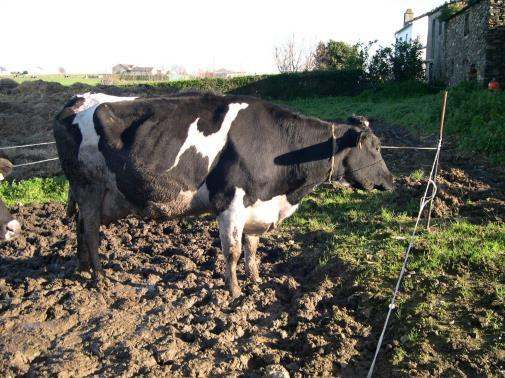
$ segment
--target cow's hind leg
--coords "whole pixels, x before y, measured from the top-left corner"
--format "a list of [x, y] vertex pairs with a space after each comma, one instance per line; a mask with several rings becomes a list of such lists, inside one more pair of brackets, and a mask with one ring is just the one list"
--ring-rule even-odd
[[[103, 197], [102, 191], [96, 188], [87, 188], [85, 200], [79, 203], [78, 244], [78, 255], [80, 267], [82, 263], [86, 268], [86, 262], [91, 263], [91, 267], [93, 271], [93, 278], [98, 281], [99, 275], [103, 275], [103, 270], [100, 262], [98, 253], [99, 243], [99, 231], [101, 219], [101, 208]], [[87, 251], [87, 256], [84, 255]]]
[[236, 298], [242, 294], [238, 282], [236, 272], [237, 264], [241, 254], [241, 242], [246, 214], [243, 204], [243, 191], [237, 190], [234, 198], [228, 209], [224, 211], [218, 216], [219, 230], [221, 243], [226, 265], [225, 277], [232, 297]]
[[89, 271], [91, 268], [88, 250], [85, 242], [84, 231], [84, 226], [82, 216], [82, 214], [79, 214], [77, 224], [77, 246], [78, 268], [81, 271]]
[[75, 215], [77, 211], [77, 207], [76, 202], [72, 194], [72, 193], [71, 189], [69, 189], [67, 201], [66, 214], [68, 218], [69, 218]]
[[259, 241], [259, 236], [253, 235], [244, 235], [244, 239], [245, 269], [246, 273], [253, 282], [260, 282], [259, 274], [256, 259], [256, 253]]

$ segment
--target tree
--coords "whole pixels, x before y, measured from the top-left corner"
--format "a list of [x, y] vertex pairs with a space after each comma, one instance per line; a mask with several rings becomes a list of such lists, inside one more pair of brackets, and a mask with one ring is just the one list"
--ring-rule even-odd
[[392, 59], [392, 71], [394, 79], [398, 81], [407, 80], [420, 80], [424, 79], [425, 72], [424, 67], [424, 63], [422, 57], [422, 52], [423, 48], [419, 39], [411, 41], [396, 40], [394, 47]]
[[58, 69], [58, 73], [64, 75], [66, 74], [66, 71], [64, 67], [59, 67]]
[[326, 44], [323, 42], [319, 42], [315, 52], [314, 61], [315, 59], [315, 69], [320, 70], [325, 70], [334, 69], [338, 70], [347, 69], [359, 69], [363, 68], [363, 57], [360, 51], [361, 44], [351, 45], [345, 42], [330, 40]]
[[391, 58], [392, 54], [392, 47], [379, 47], [371, 58], [367, 68], [367, 76], [372, 82], [381, 83], [392, 80], [393, 79]]
[[423, 46], [418, 39], [410, 41], [397, 40], [391, 47], [379, 47], [371, 58], [367, 68], [367, 76], [371, 81], [380, 83], [392, 80], [398, 81], [411, 80], [423, 80], [425, 75], [424, 64], [422, 57]]
[[305, 48], [300, 44], [296, 44], [294, 35], [292, 35], [285, 43], [274, 48], [274, 60], [278, 70], [282, 73], [291, 72], [296, 72], [312, 70], [314, 65], [314, 52], [309, 48]]

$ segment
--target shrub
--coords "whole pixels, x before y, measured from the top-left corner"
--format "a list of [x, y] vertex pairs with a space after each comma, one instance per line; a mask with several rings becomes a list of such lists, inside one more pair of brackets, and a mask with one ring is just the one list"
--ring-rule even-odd
[[175, 90], [187, 90], [191, 89], [215, 91], [221, 93], [252, 95], [264, 98], [279, 99], [290, 99], [300, 97], [312, 97], [346, 95], [357, 95], [368, 87], [367, 82], [363, 79], [361, 70], [340, 70], [336, 71], [316, 71], [297, 73], [288, 73], [273, 75], [247, 76], [227, 79], [215, 78], [209, 78], [186, 80], [164, 83], [153, 83], [154, 87], [171, 88]]
[[396, 40], [395, 44], [389, 47], [379, 47], [375, 54], [371, 58], [367, 68], [367, 76], [370, 81], [376, 83], [383, 83], [388, 81], [419, 80], [423, 80], [425, 75], [424, 68], [424, 64], [422, 58], [422, 45], [418, 39], [411, 41]]

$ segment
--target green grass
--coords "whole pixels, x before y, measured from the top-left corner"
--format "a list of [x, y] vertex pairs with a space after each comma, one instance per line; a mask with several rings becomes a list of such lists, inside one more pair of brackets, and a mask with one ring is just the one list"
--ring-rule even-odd
[[66, 75], [57, 74], [53, 75], [44, 75], [33, 78], [27, 76], [11, 78], [20, 83], [24, 82], [29, 81], [41, 80], [49, 82], [55, 82], [65, 86], [69, 86], [76, 83], [81, 83], [93, 86], [100, 83], [100, 79], [97, 77], [90, 77], [87, 75], [83, 75], [79, 74], [64, 76]]
[[[375, 91], [367, 91], [355, 97], [346, 96], [334, 97], [296, 99], [291, 101], [283, 101], [288, 105], [306, 114], [326, 119], [344, 119], [353, 113], [361, 114], [376, 120], [380, 120], [407, 128], [420, 135], [438, 134], [443, 93], [431, 94], [420, 87], [415, 87], [410, 96], [403, 86], [398, 86], [392, 89], [388, 86]], [[446, 119], [446, 135], [452, 138], [462, 152], [479, 154], [487, 157], [497, 163], [505, 163], [505, 126], [505, 92], [495, 93], [481, 89], [467, 82], [457, 87], [449, 90]]]
[[66, 202], [68, 189], [68, 182], [63, 176], [56, 176], [58, 177], [46, 178], [34, 178], [27, 180], [8, 182], [5, 181], [0, 184], [0, 197], [7, 206], [12, 206], [18, 204], [24, 204], [54, 202]]
[[[462, 220], [454, 219], [431, 227], [429, 233], [422, 224], [415, 239], [398, 299], [394, 318], [390, 321], [392, 332], [388, 337], [401, 341], [399, 346], [387, 356], [389, 369], [394, 366], [398, 375], [407, 374], [409, 364], [430, 360], [432, 356], [426, 354], [427, 346], [436, 345], [438, 362], [449, 364], [454, 355], [465, 354], [464, 349], [447, 354], [454, 343], [467, 344], [479, 349], [482, 358], [500, 359], [493, 354], [503, 349], [499, 324], [503, 324], [503, 300], [505, 289], [505, 222], [474, 224]], [[305, 198], [298, 212], [286, 222], [282, 229], [288, 239], [294, 239], [305, 253], [313, 255], [323, 276], [328, 268], [335, 264], [349, 267], [354, 275], [354, 284], [362, 288], [373, 300], [370, 304], [377, 319], [383, 320], [404, 259], [406, 248], [409, 242], [418, 208], [418, 198], [406, 208], [399, 193], [355, 192], [345, 189], [321, 189]], [[477, 318], [479, 322], [477, 327], [483, 336], [468, 340], [468, 334], [474, 330]]]

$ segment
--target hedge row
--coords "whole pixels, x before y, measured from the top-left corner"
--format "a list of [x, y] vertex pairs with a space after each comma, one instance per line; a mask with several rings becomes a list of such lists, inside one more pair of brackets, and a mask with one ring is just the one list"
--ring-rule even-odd
[[329, 96], [356, 95], [368, 87], [366, 82], [361, 77], [363, 71], [355, 70], [342, 70], [340, 71], [317, 71], [298, 73], [271, 75], [247, 76], [227, 79], [213, 78], [187, 80], [164, 83], [153, 83], [154, 86], [177, 90], [186, 90], [190, 89], [209, 90], [224, 93], [252, 95], [264, 98], [279, 99], [286, 99]]

